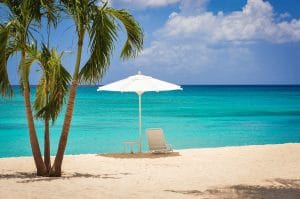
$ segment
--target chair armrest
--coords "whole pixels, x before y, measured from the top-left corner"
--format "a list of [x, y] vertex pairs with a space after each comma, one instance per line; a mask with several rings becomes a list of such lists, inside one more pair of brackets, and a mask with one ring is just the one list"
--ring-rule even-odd
[[169, 151], [170, 150], [172, 152], [173, 152], [173, 148], [171, 144], [166, 144]]

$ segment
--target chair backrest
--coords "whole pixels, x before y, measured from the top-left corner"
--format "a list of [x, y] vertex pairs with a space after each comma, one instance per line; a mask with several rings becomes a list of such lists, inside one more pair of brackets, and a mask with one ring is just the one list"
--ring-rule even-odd
[[152, 129], [147, 129], [146, 132], [147, 137], [148, 141], [149, 150], [157, 150], [166, 149], [167, 147], [165, 140], [164, 134], [162, 129], [160, 128], [150, 128]]

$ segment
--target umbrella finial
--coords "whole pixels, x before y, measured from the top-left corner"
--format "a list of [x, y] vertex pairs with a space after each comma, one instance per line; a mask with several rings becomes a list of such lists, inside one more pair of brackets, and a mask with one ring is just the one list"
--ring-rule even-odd
[[142, 74], [141, 71], [138, 71], [138, 75], [141, 75]]

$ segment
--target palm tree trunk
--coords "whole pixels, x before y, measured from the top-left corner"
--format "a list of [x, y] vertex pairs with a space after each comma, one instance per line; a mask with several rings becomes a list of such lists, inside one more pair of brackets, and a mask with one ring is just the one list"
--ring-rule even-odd
[[70, 90], [69, 95], [66, 112], [63, 126], [62, 131], [59, 142], [58, 148], [55, 159], [54, 163], [50, 171], [50, 176], [60, 177], [61, 175], [61, 168], [65, 150], [67, 142], [70, 126], [73, 114], [74, 107], [75, 101], [76, 93], [78, 82], [78, 76], [81, 59], [83, 40], [84, 34], [84, 30], [81, 29], [78, 39], [78, 45], [76, 62], [73, 77], [72, 85]]
[[[35, 129], [33, 117], [31, 107], [30, 98], [30, 94], [28, 86], [28, 81], [26, 75], [26, 70], [22, 68], [22, 79], [23, 89], [25, 108], [26, 114], [28, 127], [29, 129], [29, 134], [32, 151], [33, 156], [35, 164], [37, 171], [37, 175], [40, 176], [46, 175], [46, 168], [41, 155], [40, 148], [37, 137]], [[25, 58], [25, 52], [23, 51], [22, 50], [21, 61], [20, 65], [24, 62]]]
[[47, 171], [47, 173], [49, 173], [51, 168], [50, 151], [50, 146], [49, 129], [49, 120], [47, 119], [45, 120], [45, 124], [44, 141], [44, 161]]
[[61, 168], [65, 150], [67, 142], [69, 131], [70, 126], [72, 118], [74, 107], [76, 92], [77, 85], [77, 81], [75, 79], [72, 83], [72, 86], [69, 94], [69, 98], [66, 111], [65, 118], [61, 135], [57, 152], [54, 163], [52, 167], [50, 172], [50, 176], [60, 177], [61, 175]]

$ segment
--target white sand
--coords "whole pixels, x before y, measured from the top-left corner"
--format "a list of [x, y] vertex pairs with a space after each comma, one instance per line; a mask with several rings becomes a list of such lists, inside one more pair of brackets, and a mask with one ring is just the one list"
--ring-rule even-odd
[[280, 145], [272, 145], [216, 148], [179, 150], [180, 156], [153, 158], [125, 158], [105, 157], [97, 155], [73, 155], [65, 156], [63, 168], [64, 174], [62, 178], [47, 178], [33, 176], [34, 168], [33, 159], [29, 157], [13, 158], [0, 158], [0, 198], [300, 198], [300, 144], [282, 144]]

